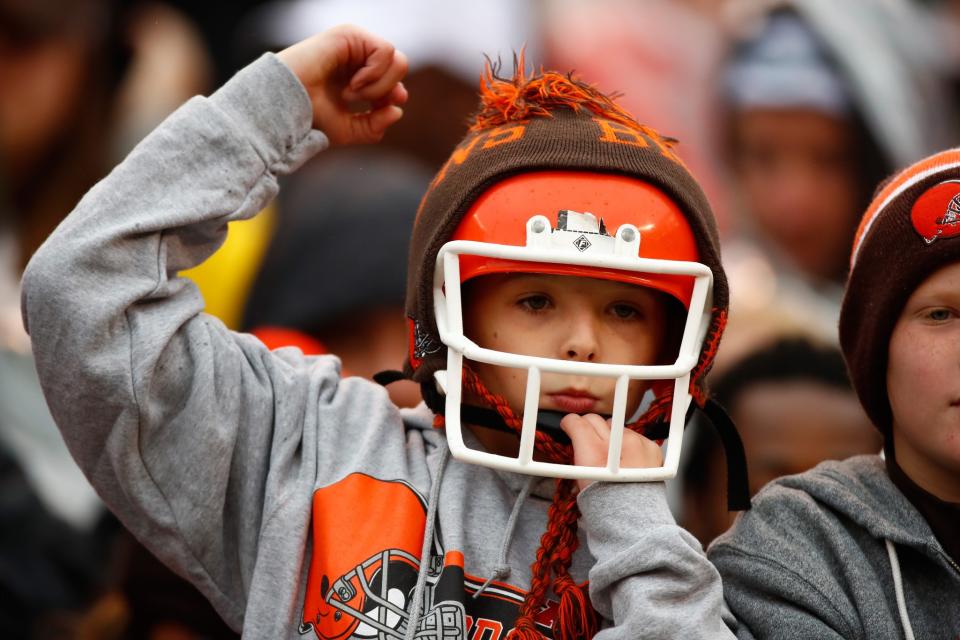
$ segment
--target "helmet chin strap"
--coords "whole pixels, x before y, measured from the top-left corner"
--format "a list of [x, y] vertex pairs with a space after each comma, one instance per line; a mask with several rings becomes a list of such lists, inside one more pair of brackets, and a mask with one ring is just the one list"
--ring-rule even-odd
[[[751, 506], [747, 467], [743, 445], [735, 426], [723, 407], [711, 398], [700, 411], [713, 426], [721, 440], [727, 464], [727, 480], [728, 510], [733, 511], [749, 510]], [[465, 423], [514, 434], [516, 433], [495, 410], [464, 404], [461, 407], [461, 419]], [[549, 410], [539, 410], [537, 418], [537, 430], [547, 435], [559, 444], [567, 445], [571, 444], [569, 437], [560, 427], [560, 422], [568, 413]], [[669, 431], [669, 420], [658, 420], [647, 425], [641, 434], [648, 438], [659, 441], [667, 438]], [[689, 424], [697, 405], [691, 402], [685, 418], [685, 424]], [[601, 415], [609, 420], [610, 415]]]
[[[746, 458], [743, 444], [735, 425], [723, 407], [712, 398], [708, 398], [700, 410], [713, 426], [721, 440], [726, 460], [727, 474], [727, 494], [728, 510], [733, 511], [747, 510], [751, 508]], [[466, 423], [510, 433], [516, 433], [495, 410], [463, 403], [461, 407], [461, 418]], [[539, 410], [537, 420], [537, 429], [559, 444], [570, 445], [570, 439], [560, 427], [560, 422], [567, 413], [548, 410]], [[443, 394], [438, 390], [435, 381], [420, 384], [425, 402], [429, 408], [439, 415], [443, 414]], [[669, 421], [659, 420], [646, 425], [643, 435], [654, 440], [663, 440], [668, 436]], [[373, 376], [376, 382], [385, 386], [395, 381], [406, 378], [400, 371], [384, 371]], [[685, 425], [692, 418], [696, 403], [691, 403], [685, 418]]]
[[[461, 407], [461, 419], [465, 423], [514, 434], [516, 433], [495, 410], [464, 403]], [[550, 410], [539, 410], [537, 417], [537, 430], [544, 433], [560, 444], [568, 445], [572, 442], [560, 426], [561, 420], [570, 413]], [[670, 423], [663, 421], [658, 421], [648, 425], [644, 432], [645, 436], [651, 439], [660, 440], [666, 438]], [[611, 416], [600, 414], [604, 418], [608, 420]]]

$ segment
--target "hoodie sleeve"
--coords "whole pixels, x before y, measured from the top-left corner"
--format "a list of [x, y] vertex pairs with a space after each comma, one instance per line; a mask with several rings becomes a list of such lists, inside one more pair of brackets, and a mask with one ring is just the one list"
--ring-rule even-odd
[[698, 541], [676, 523], [668, 508], [663, 483], [594, 483], [581, 493], [578, 500], [589, 549], [597, 560], [589, 573], [591, 601], [598, 612], [615, 624], [597, 633], [597, 640], [673, 637], [695, 639], [734, 638], [735, 620], [725, 605], [719, 574], [708, 561]]
[[[823, 520], [824, 516], [812, 498], [804, 492], [770, 484], [753, 500], [753, 508], [739, 517], [733, 528], [716, 540], [707, 554], [722, 576], [725, 598], [739, 622], [738, 638], [782, 639], [809, 638], [833, 640], [866, 639], [862, 625], [850, 614], [858, 609], [840, 579], [843, 572], [836, 542], [825, 530], [810, 524]], [[896, 629], [890, 629], [892, 635], [899, 635]]]
[[192, 98], [145, 139], [108, 177], [91, 189], [31, 260], [24, 274], [22, 307], [44, 393], [72, 454], [110, 508], [166, 562], [199, 586], [233, 627], [240, 627], [257, 552], [260, 526], [299, 473], [305, 473], [304, 414], [332, 397], [339, 381], [338, 363], [333, 357], [307, 358], [291, 349], [271, 354], [253, 337], [229, 332], [217, 319], [202, 313], [204, 303], [195, 286], [177, 273], [202, 262], [223, 243], [228, 221], [253, 216], [277, 193], [277, 175], [287, 174], [327, 144], [324, 134], [311, 130], [312, 108], [300, 81], [275, 56], [267, 55], [242, 71], [210, 98]]

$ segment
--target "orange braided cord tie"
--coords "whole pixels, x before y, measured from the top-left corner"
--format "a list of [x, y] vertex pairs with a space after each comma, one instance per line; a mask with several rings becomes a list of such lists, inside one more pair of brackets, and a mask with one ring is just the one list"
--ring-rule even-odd
[[[585, 589], [575, 583], [568, 571], [579, 544], [577, 533], [580, 514], [576, 501], [577, 485], [575, 480], [557, 479], [557, 486], [548, 514], [547, 528], [540, 541], [535, 560], [531, 567], [531, 587], [526, 595], [509, 640], [540, 640], [544, 637], [536, 630], [535, 616], [542, 607], [553, 575], [552, 588], [559, 600], [556, 636], [558, 640], [576, 640], [593, 637], [598, 627], [597, 614], [590, 603]], [[464, 386], [497, 411], [507, 425], [519, 435], [522, 429], [522, 423], [503, 398], [489, 391], [474, 371], [464, 367], [463, 378]], [[570, 463], [573, 459], [573, 446], [558, 443], [548, 436], [538, 431], [535, 437], [535, 448], [551, 462]], [[648, 424], [666, 414], [672, 402], [672, 390], [657, 397], [642, 418], [627, 427], [641, 433]], [[444, 426], [443, 416], [436, 416], [434, 427]]]

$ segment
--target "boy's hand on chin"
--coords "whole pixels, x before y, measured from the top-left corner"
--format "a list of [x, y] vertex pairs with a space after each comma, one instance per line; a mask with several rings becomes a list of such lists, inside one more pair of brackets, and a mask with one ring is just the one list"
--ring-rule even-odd
[[[609, 421], [596, 414], [589, 414], [582, 416], [575, 414], [569, 414], [561, 420], [560, 426], [570, 438], [574, 449], [574, 463], [578, 465], [602, 467], [606, 465], [611, 429]], [[661, 466], [663, 462], [661, 449], [655, 442], [626, 428], [623, 435], [620, 463], [623, 468], [645, 468]], [[591, 484], [591, 480], [579, 479], [578, 484], [581, 491]]]
[[313, 127], [324, 132], [334, 145], [378, 142], [389, 127], [402, 117], [401, 105], [407, 101], [407, 92], [401, 81], [407, 70], [407, 59], [388, 42], [355, 26], [342, 25], [312, 36], [281, 51], [278, 56], [297, 76], [306, 89], [313, 107]]

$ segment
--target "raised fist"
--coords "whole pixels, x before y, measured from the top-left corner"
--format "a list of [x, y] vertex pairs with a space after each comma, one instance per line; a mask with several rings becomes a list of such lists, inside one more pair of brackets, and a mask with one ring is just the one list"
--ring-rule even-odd
[[378, 142], [389, 127], [402, 117], [401, 105], [407, 101], [407, 93], [401, 81], [407, 70], [407, 58], [386, 41], [355, 26], [343, 25], [312, 36], [280, 52], [278, 56], [298, 77], [308, 92], [313, 108], [313, 127], [324, 132], [333, 145]]

